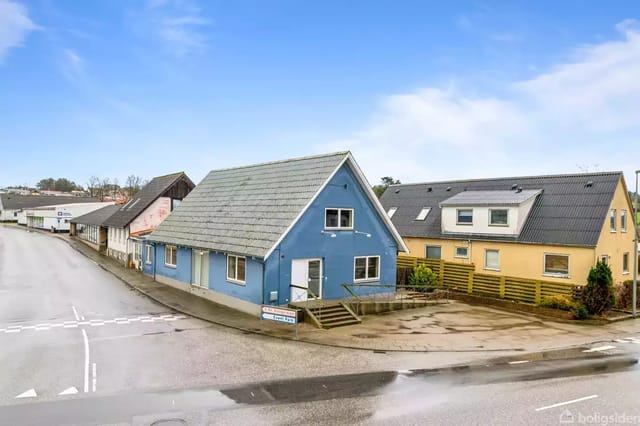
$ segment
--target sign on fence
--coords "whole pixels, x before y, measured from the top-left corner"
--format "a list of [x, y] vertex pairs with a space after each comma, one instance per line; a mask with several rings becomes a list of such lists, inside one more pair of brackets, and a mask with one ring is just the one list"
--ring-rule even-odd
[[296, 309], [287, 308], [270, 306], [271, 305], [261, 305], [261, 320], [269, 320], [294, 325], [295, 327], [296, 339], [298, 336], [298, 310]]

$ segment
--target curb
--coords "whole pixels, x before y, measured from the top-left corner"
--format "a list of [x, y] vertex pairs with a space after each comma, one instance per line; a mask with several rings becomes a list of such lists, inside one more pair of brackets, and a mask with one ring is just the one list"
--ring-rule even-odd
[[[76, 244], [82, 244], [84, 243], [44, 231], [33, 229], [22, 228], [17, 226], [10, 226], [14, 229], [21, 229], [28, 232], [37, 232], [41, 234], [56, 238], [67, 243], [71, 248], [96, 264], [100, 268], [109, 273], [122, 282], [128, 287], [134, 290], [157, 303], [173, 311], [219, 326], [240, 331], [244, 333], [257, 335], [294, 342], [310, 344], [326, 347], [338, 348], [379, 353], [482, 353], [512, 352], [529, 353], [525, 348], [473, 349], [448, 350], [444, 349], [392, 349], [373, 348], [316, 341], [303, 338], [297, 338], [280, 335], [276, 335], [260, 330], [246, 328], [217, 321], [194, 314], [177, 308], [143, 290], [130, 282], [115, 272], [109, 269], [99, 261], [84, 253]], [[539, 351], [531, 351], [531, 353], [535, 353]], [[98, 253], [98, 256], [104, 256]]]

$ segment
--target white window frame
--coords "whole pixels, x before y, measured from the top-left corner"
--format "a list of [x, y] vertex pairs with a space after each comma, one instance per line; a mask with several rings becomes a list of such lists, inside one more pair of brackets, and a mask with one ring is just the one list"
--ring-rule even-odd
[[609, 255], [605, 254], [604, 254], [600, 256], [600, 261], [608, 265], [609, 265]]
[[[460, 209], [456, 209], [456, 223], [457, 225], [468, 226], [473, 225], [473, 208], [458, 208]], [[470, 211], [471, 213], [471, 222], [460, 222], [459, 219], [459, 213], [462, 211]]]
[[[563, 253], [554, 253], [548, 252], [550, 253], [544, 253], [543, 258], [543, 275], [546, 276], [553, 277], [570, 278], [571, 258], [569, 254]], [[567, 257], [567, 273], [547, 272], [547, 262], [546, 258], [548, 255], [557, 256], [562, 256]]]
[[424, 221], [430, 212], [431, 208], [429, 207], [423, 207], [416, 217], [415, 220], [418, 221]]
[[[484, 268], [485, 270], [496, 271], [500, 271], [500, 263], [501, 265], [500, 258], [500, 250], [498, 249], [485, 249], [484, 252]], [[497, 252], [498, 256], [498, 264], [497, 268], [487, 266], [487, 253], [491, 251], [492, 252]]]
[[[380, 281], [380, 271], [381, 267], [380, 260], [380, 255], [374, 256], [354, 256], [354, 270], [353, 274], [354, 282], [375, 281]], [[356, 279], [356, 263], [357, 259], [366, 259], [365, 268], [365, 278], [360, 279]], [[378, 259], [377, 260], [377, 277], [369, 277], [369, 260], [374, 258]]]
[[[454, 256], [455, 258], [459, 258], [468, 259], [469, 257], [469, 247], [457, 246], [455, 247], [454, 248]], [[467, 252], [466, 253], [465, 255], [461, 255], [458, 253], [458, 249], [463, 249]]]
[[[227, 254], [226, 265], [227, 272], [226, 273], [226, 277], [227, 281], [232, 283], [244, 285], [246, 284], [247, 268], [247, 263], [246, 256], [242, 256]], [[238, 273], [238, 259], [243, 259], [245, 263], [245, 272], [244, 270], [245, 275], [244, 280], [237, 279]], [[235, 278], [230, 276], [229, 272], [229, 261], [232, 256], [236, 259], [235, 266], [234, 274]]]
[[[165, 256], [164, 262], [165, 260], [165, 266], [173, 268], [177, 268], [177, 246], [173, 245], [165, 245]], [[175, 262], [174, 264], [170, 263], [167, 262], [167, 256], [169, 251], [173, 251], [175, 254]], [[171, 248], [173, 250], [168, 250]]]
[[148, 244], [144, 247], [146, 247], [145, 252], [145, 264], [149, 264], [148, 265], [152, 263], [151, 259], [152, 251], [152, 246]]
[[611, 209], [609, 215], [610, 228], [610, 232], [615, 233], [616, 231], [617, 213], [616, 209]]
[[[629, 262], [629, 252], [624, 252], [622, 256], [622, 273], [625, 275], [630, 273]], [[626, 259], [626, 270], [625, 267], [625, 257]]]
[[[354, 208], [341, 208], [331, 207], [329, 208], [325, 208], [325, 230], [354, 230], [354, 223], [355, 219], [354, 214]], [[331, 227], [327, 226], [327, 214], [328, 210], [338, 210], [338, 227]], [[342, 214], [343, 211], [350, 211], [351, 216], [350, 225], [349, 227], [340, 226]]]
[[[489, 209], [489, 216], [488, 220], [489, 226], [504, 227], [508, 227], [509, 225], [509, 209], [505, 208], [498, 208], [494, 209]], [[505, 211], [506, 213], [506, 223], [493, 223], [492, 220], [492, 212], [495, 211]]]
[[399, 207], [390, 207], [388, 211], [387, 212], [388, 217], [391, 219], [396, 212], [397, 212], [398, 208]]
[[627, 232], [627, 211], [625, 210], [621, 210], [620, 213], [620, 228], [621, 232]]

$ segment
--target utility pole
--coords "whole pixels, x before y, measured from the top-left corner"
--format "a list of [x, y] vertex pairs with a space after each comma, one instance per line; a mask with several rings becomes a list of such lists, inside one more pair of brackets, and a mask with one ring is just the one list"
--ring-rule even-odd
[[638, 175], [640, 172], [640, 170], [635, 170], [635, 190], [634, 199], [633, 214], [634, 236], [634, 251], [633, 256], [634, 260], [633, 265], [634, 265], [633, 276], [632, 303], [632, 311], [634, 318], [637, 313], [637, 287], [638, 265], [638, 228], [637, 224], [638, 202]]

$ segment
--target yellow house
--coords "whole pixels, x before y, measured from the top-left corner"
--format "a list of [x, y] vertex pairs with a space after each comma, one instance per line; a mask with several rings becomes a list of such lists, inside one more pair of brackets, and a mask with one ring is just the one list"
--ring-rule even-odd
[[448, 261], [474, 264], [477, 272], [551, 281], [585, 284], [590, 268], [600, 259], [610, 264], [615, 284], [632, 278], [634, 238], [633, 210], [622, 172], [584, 174], [520, 177], [393, 185], [381, 196], [381, 201], [410, 251], [407, 255], [418, 257], [437, 258]]

